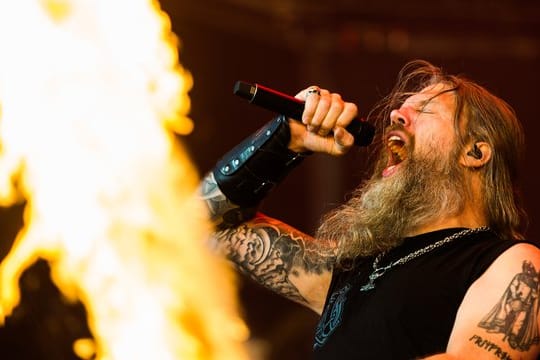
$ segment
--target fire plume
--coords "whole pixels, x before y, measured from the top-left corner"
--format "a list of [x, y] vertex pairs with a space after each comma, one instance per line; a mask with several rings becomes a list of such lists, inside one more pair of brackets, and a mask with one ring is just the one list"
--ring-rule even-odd
[[194, 195], [198, 180], [198, 174], [175, 134], [188, 134], [194, 125], [187, 117], [191, 77], [178, 62], [178, 40], [172, 32], [169, 20], [155, 0], [0, 0], [0, 205], [9, 206], [25, 200], [24, 224], [9, 253], [0, 264], [0, 327], [21, 299], [17, 285], [22, 272], [39, 258], [47, 260], [51, 267], [51, 277], [67, 299], [83, 301], [88, 313], [88, 320], [94, 339], [80, 339], [73, 347], [80, 357], [102, 359], [246, 359], [243, 344], [247, 336], [246, 326], [238, 315], [233, 273], [225, 263], [207, 252], [204, 242], [211, 230], [202, 204]]

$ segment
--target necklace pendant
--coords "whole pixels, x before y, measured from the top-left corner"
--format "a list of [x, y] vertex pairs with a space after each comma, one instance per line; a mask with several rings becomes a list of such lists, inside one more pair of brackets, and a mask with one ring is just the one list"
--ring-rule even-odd
[[375, 288], [375, 280], [382, 276], [385, 273], [386, 269], [374, 269], [374, 271], [369, 275], [369, 279], [368, 283], [367, 283], [360, 288], [360, 291], [367, 291], [371, 290]]
[[360, 291], [364, 291], [363, 292], [371, 290], [375, 288], [375, 285], [373, 281], [371, 279], [367, 284], [363, 285], [360, 289]]

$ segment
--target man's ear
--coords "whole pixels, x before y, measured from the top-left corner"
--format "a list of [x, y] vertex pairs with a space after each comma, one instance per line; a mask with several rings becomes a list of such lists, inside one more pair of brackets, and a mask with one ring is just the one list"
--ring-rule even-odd
[[491, 159], [492, 153], [492, 149], [490, 145], [486, 142], [476, 142], [471, 145], [465, 148], [464, 152], [460, 158], [460, 162], [463, 166], [473, 168], [479, 168], [485, 165]]

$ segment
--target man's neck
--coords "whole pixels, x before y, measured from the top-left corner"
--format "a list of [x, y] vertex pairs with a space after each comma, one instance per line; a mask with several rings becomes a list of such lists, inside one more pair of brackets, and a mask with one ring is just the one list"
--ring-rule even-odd
[[463, 211], [460, 215], [449, 217], [441, 218], [436, 221], [412, 230], [411, 232], [407, 233], [408, 237], [430, 232], [450, 228], [476, 228], [488, 225], [487, 220], [476, 211], [468, 210], [470, 211]]

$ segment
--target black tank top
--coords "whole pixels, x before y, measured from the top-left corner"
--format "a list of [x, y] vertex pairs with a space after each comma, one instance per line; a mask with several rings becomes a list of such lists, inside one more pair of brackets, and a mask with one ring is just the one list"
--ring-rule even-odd
[[[490, 265], [499, 255], [518, 242], [498, 239], [493, 232], [487, 231], [457, 239], [392, 269], [376, 280], [374, 289], [364, 292], [359, 289], [368, 282], [368, 276], [372, 271], [373, 258], [359, 260], [350, 271], [335, 271], [328, 294], [324, 311], [317, 328], [314, 341], [314, 359], [320, 360], [325, 359], [410, 359], [445, 352], [457, 311], [468, 288]], [[417, 250], [442, 239], [463, 229], [445, 229], [405, 239], [402, 245], [388, 252], [381, 260], [380, 265], [384, 266]]]

